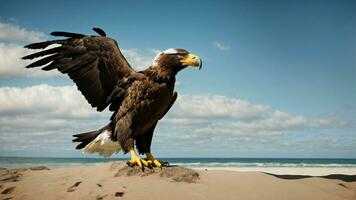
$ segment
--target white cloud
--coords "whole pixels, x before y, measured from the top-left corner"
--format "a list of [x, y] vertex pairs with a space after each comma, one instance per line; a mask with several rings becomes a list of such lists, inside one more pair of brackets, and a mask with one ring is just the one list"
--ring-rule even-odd
[[152, 53], [156, 55], [162, 52], [162, 50], [154, 48], [151, 48], [150, 50]]
[[46, 38], [45, 34], [41, 32], [32, 31], [10, 24], [0, 22], [0, 40], [11, 41], [18, 41], [35, 42], [43, 40]]
[[270, 107], [265, 105], [252, 104], [246, 101], [240, 99], [232, 98], [228, 98], [224, 96], [185, 96], [179, 95], [178, 101], [175, 106], [177, 108], [173, 115], [175, 117], [186, 117], [186, 116], [198, 118], [228, 118], [245, 119], [259, 117]]
[[26, 60], [22, 60], [21, 57], [35, 52], [35, 51], [23, 48], [21, 45], [13, 43], [8, 44], [0, 42], [0, 79], [18, 78], [23, 77], [33, 78], [37, 78], [42, 77], [42, 78], [57, 77], [65, 77], [56, 71], [46, 72], [39, 69], [41, 68], [28, 69], [24, 67], [34, 61]]
[[76, 88], [76, 86], [66, 86], [56, 87], [43, 84], [24, 88], [10, 87], [0, 87], [0, 110], [1, 116], [11, 116], [40, 115], [38, 114], [51, 118], [65, 118], [63, 119], [72, 118], [90, 118], [99, 117], [103, 115], [102, 113], [95, 112], [95, 110], [89, 105], [81, 94]]
[[[227, 146], [234, 149], [240, 143], [256, 142], [267, 143], [285, 134], [290, 130], [314, 129], [345, 126], [347, 122], [334, 116], [317, 119], [307, 119], [302, 116], [287, 113], [276, 110], [266, 105], [254, 104], [244, 100], [222, 96], [199, 96], [179, 95], [179, 98], [167, 116], [160, 122], [156, 139], [160, 144], [193, 145], [202, 144], [204, 148], [215, 144], [221, 146]], [[3, 145], [0, 150], [32, 149], [42, 146], [49, 148], [70, 148], [74, 145], [70, 142], [72, 134], [97, 129], [108, 123], [111, 113], [107, 111], [99, 113], [89, 105], [75, 86], [59, 86], [38, 85], [24, 88], [12, 87], [0, 87], [0, 141]], [[62, 146], [55, 145], [57, 140]], [[166, 134], [161, 133], [166, 130]], [[54, 144], [52, 147], [48, 144]]]
[[128, 61], [132, 67], [136, 70], [143, 70], [147, 68], [152, 65], [153, 57], [154, 56], [149, 56], [142, 53], [137, 49], [122, 49], [122, 52], [124, 56]]
[[49, 149], [54, 148], [58, 150], [74, 146], [71, 142], [71, 135], [82, 132], [99, 129], [109, 122], [109, 118], [111, 114], [107, 111], [100, 113], [90, 106], [75, 86], [64, 86], [58, 87], [46, 85], [38, 85], [24, 88], [10, 87], [0, 87], [0, 142], [2, 143], [0, 150], [7, 150], [32, 149], [45, 148]]
[[222, 51], [226, 51], [230, 50], [230, 46], [228, 45], [223, 44], [219, 42], [215, 42], [213, 43], [215, 47]]
[[162, 125], [166, 127], [178, 127], [185, 132], [190, 134], [176, 134], [171, 137], [176, 137], [191, 142], [195, 137], [208, 142], [214, 139], [222, 142], [228, 138], [230, 142], [239, 141], [264, 141], [273, 139], [284, 134], [288, 131], [295, 130], [300, 130], [314, 128], [324, 128], [341, 127], [347, 125], [347, 121], [342, 119], [326, 117], [318, 119], [307, 119], [303, 116], [290, 114], [274, 109], [267, 105], [253, 104], [247, 101], [236, 98], [230, 98], [223, 96], [181, 96], [177, 101], [172, 110], [164, 120], [162, 120]]

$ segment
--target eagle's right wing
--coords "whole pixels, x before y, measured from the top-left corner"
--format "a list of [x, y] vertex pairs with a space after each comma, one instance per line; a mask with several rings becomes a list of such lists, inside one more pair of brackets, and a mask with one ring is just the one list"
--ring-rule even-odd
[[97, 28], [93, 29], [101, 36], [87, 36], [82, 34], [62, 32], [52, 32], [51, 35], [56, 36], [68, 37], [65, 39], [48, 41], [30, 44], [24, 47], [31, 49], [43, 49], [52, 44], [59, 44], [59, 46], [22, 57], [25, 59], [33, 59], [39, 57], [43, 58], [27, 66], [27, 68], [40, 67], [45, 71], [56, 69], [62, 73], [67, 74], [76, 84], [78, 88], [85, 97], [92, 107], [96, 107], [98, 111], [102, 111], [112, 102], [108, 99], [118, 81], [126, 79], [136, 73], [128, 63], [122, 54], [118, 46], [116, 41], [106, 36], [105, 32]]

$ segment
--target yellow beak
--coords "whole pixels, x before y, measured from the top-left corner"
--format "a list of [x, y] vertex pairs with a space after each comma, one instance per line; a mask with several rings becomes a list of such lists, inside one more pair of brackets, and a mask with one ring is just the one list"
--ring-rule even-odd
[[189, 54], [184, 58], [179, 61], [181, 62], [183, 66], [188, 66], [199, 67], [200, 70], [202, 66], [202, 61], [197, 55], [191, 54]]

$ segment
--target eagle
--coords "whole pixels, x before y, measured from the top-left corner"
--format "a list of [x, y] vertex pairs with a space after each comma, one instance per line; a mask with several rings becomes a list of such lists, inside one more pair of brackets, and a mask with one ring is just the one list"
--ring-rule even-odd
[[[146, 167], [162, 167], [164, 163], [156, 159], [151, 152], [151, 144], [154, 131], [157, 124], [167, 113], [177, 99], [177, 93], [174, 89], [176, 80], [175, 76], [181, 70], [189, 66], [201, 69], [202, 61], [198, 56], [180, 48], [171, 48], [157, 54], [150, 66], [142, 71], [135, 71], [130, 65], [121, 52], [117, 42], [111, 38], [100, 28], [92, 28], [99, 35], [87, 35], [76, 33], [55, 31], [51, 33], [52, 36], [61, 37], [60, 39], [46, 41], [29, 44], [24, 48], [33, 49], [44, 49], [44, 50], [25, 56], [21, 59], [27, 59], [42, 58], [26, 66], [26, 68], [40, 67], [45, 71], [55, 70], [68, 75], [91, 106], [100, 112], [107, 108], [113, 112], [108, 124], [97, 130], [73, 135], [73, 142], [79, 142], [75, 149], [82, 149], [86, 153], [97, 153], [101, 156], [107, 157], [119, 152], [130, 153], [131, 159], [127, 162], [131, 166], [137, 166], [142, 169]], [[146, 155], [145, 159], [140, 158], [139, 154]], [[138, 152], [136, 153], [135, 146]]]

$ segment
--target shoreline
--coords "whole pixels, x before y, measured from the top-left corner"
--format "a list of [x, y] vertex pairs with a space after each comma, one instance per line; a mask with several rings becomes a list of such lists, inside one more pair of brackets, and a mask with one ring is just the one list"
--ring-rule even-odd
[[[215, 167], [207, 166], [197, 166], [181, 165], [171, 164], [171, 166], [176, 166], [188, 168], [196, 170], [205, 171], [219, 171], [242, 172], [259, 172], [280, 175], [294, 175], [317, 176], [325, 176], [334, 174], [351, 175], [356, 175], [356, 167], [240, 167], [236, 166], [232, 167], [227, 167], [223, 166], [219, 167], [213, 166]], [[42, 164], [26, 166], [26, 165], [21, 166], [21, 165], [14, 167], [0, 166], [0, 168], [15, 169], [21, 169], [35, 167], [43, 166], [52, 169], [74, 168], [79, 167], [93, 167], [112, 163], [116, 162], [108, 162], [106, 163], [79, 164], [67, 165], [59, 165], [57, 166]], [[122, 162], [121, 160], [117, 162]]]

